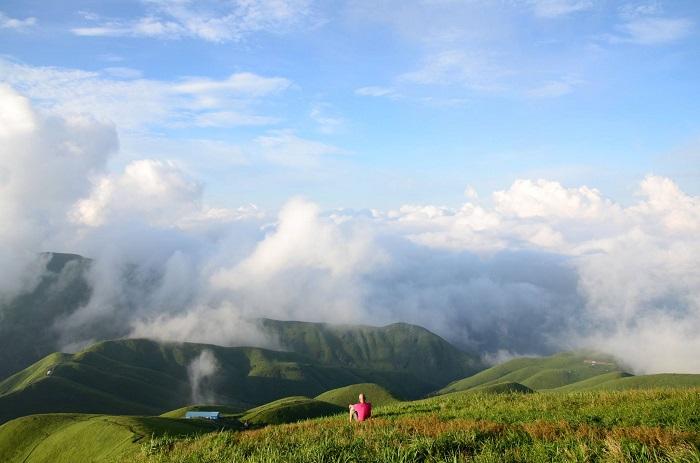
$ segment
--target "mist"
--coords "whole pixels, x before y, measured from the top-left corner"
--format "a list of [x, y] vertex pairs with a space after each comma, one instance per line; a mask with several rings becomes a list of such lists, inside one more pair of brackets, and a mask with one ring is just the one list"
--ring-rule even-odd
[[216, 396], [209, 384], [209, 382], [219, 369], [218, 361], [212, 351], [208, 350], [203, 350], [196, 358], [192, 360], [188, 366], [188, 376], [190, 384], [192, 404], [207, 404], [216, 403]]
[[[120, 171], [105, 167], [119, 149], [115, 127], [87, 118], [67, 119], [35, 110], [29, 101], [8, 87], [0, 87], [0, 245], [0, 302], [32, 290], [47, 263], [38, 257], [41, 251], [75, 252], [94, 260], [85, 276], [93, 290], [87, 303], [46, 323], [58, 336], [57, 349], [75, 349], [95, 339], [126, 336], [227, 345], [273, 346], [251, 323], [257, 317], [380, 325], [400, 321], [423, 325], [461, 347], [495, 360], [523, 354], [541, 355], [572, 348], [594, 348], [616, 355], [636, 373], [700, 372], [700, 200], [683, 192], [672, 179], [651, 175], [639, 180], [637, 201], [625, 206], [586, 186], [567, 187], [554, 180], [525, 179], [481, 197], [472, 192], [458, 208], [427, 204], [402, 205], [393, 210], [323, 210], [312, 198], [292, 197], [278, 210], [264, 211], [256, 207], [222, 208], [207, 204], [204, 185], [178, 162], [149, 159], [130, 160]], [[193, 402], [206, 401], [206, 379], [216, 371], [216, 358], [205, 352], [189, 366]]]

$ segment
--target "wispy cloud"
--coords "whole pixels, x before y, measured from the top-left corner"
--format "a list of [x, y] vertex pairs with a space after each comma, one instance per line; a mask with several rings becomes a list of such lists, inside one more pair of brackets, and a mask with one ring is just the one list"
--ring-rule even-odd
[[490, 92], [503, 90], [502, 78], [511, 73], [495, 63], [482, 53], [470, 53], [460, 50], [446, 50], [431, 55], [426, 58], [423, 64], [419, 69], [399, 75], [399, 81], [419, 84], [434, 85], [450, 85], [455, 84], [464, 86], [474, 90]]
[[373, 97], [399, 98], [400, 94], [393, 87], [371, 86], [367, 86], [365, 87], [358, 88], [354, 91], [356, 95]]
[[571, 93], [577, 85], [581, 83], [580, 81], [567, 79], [561, 79], [557, 80], [553, 80], [547, 81], [537, 86], [531, 88], [525, 91], [525, 96], [532, 98], [557, 98]]
[[611, 36], [611, 41], [616, 42], [631, 43], [643, 45], [661, 45], [676, 42], [687, 37], [693, 32], [694, 24], [690, 19], [682, 18], [640, 17], [621, 24], [618, 28], [621, 33]]
[[301, 24], [314, 17], [310, 0], [238, 0], [225, 3], [210, 1], [165, 1], [151, 0], [144, 2], [149, 9], [149, 15], [134, 19], [121, 19], [105, 20], [96, 16], [86, 16], [97, 24], [73, 28], [72, 33], [82, 36], [106, 36], [149, 37], [165, 39], [195, 38], [213, 42], [239, 41], [253, 32], [264, 32], [279, 33]]
[[592, 0], [531, 0], [530, 3], [536, 16], [544, 18], [554, 18], [567, 15], [574, 13], [591, 9], [594, 5]]
[[336, 133], [342, 129], [346, 121], [341, 117], [335, 114], [330, 104], [326, 103], [313, 103], [308, 116], [317, 124], [319, 132], [326, 134], [331, 134]]
[[263, 136], [257, 137], [254, 141], [260, 151], [261, 151], [263, 158], [272, 163], [286, 166], [307, 168], [319, 165], [323, 158], [330, 155], [341, 155], [347, 153], [338, 147], [317, 141], [303, 138], [298, 136], [291, 130], [275, 130]]
[[115, 122], [121, 130], [143, 128], [152, 125], [226, 127], [245, 125], [266, 125], [276, 123], [280, 118], [251, 113], [251, 107], [255, 106], [260, 100], [284, 91], [293, 84], [288, 79], [280, 77], [269, 77], [247, 72], [236, 73], [222, 79], [190, 77], [168, 81], [139, 78], [139, 70], [127, 68], [106, 68], [102, 73], [54, 67], [35, 67], [0, 58], [0, 80], [10, 84], [35, 100], [57, 111], [69, 114], [90, 113], [101, 119]]
[[0, 11], [0, 29], [11, 29], [19, 31], [23, 31], [36, 25], [38, 21], [33, 17], [28, 17], [24, 19], [20, 19], [14, 18], [8, 16], [4, 13]]

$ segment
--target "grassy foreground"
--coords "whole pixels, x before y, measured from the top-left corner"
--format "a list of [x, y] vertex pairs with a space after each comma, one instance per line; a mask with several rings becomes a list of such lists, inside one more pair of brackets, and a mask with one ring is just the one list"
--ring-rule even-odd
[[482, 462], [568, 462], [573, 461], [700, 462], [700, 389], [670, 389], [539, 394], [461, 392], [419, 401], [393, 404], [378, 408], [373, 419], [365, 423], [349, 424], [343, 415], [241, 432], [227, 431], [186, 438], [163, 437], [149, 439], [129, 460], [143, 463], [196, 462], [439, 462], [477, 461]]

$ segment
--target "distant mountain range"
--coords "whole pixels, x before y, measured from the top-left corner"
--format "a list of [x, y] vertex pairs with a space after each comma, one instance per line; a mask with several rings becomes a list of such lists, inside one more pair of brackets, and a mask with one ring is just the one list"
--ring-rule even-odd
[[[328, 402], [339, 408], [357, 392], [357, 387], [341, 389], [346, 386], [362, 383], [369, 389], [382, 392], [383, 400], [420, 398], [428, 394], [444, 394], [463, 391], [502, 392], [563, 391], [638, 388], [665, 386], [700, 386], [700, 375], [666, 375], [632, 376], [607, 355], [590, 352], [562, 353], [550, 357], [517, 359], [486, 369], [476, 355], [463, 352], [435, 334], [419, 326], [401, 323], [380, 327], [360, 325], [342, 325], [263, 319], [256, 320], [258, 328], [284, 350], [280, 351], [251, 347], [225, 347], [205, 344], [162, 342], [143, 339], [119, 339], [99, 342], [75, 354], [53, 352], [58, 338], [51, 324], [87, 302], [91, 292], [84, 275], [92, 262], [77, 255], [50, 254], [46, 272], [37, 288], [0, 307], [0, 380], [0, 423], [34, 413], [71, 412], [134, 415], [156, 415], [198, 403], [217, 403], [239, 410], [245, 410], [284, 398], [306, 396], [258, 410], [260, 417], [280, 407], [287, 413], [327, 413]], [[315, 400], [311, 398], [337, 388], [342, 388]]]
[[[0, 422], [32, 413], [73, 412], [122, 414], [158, 414], [196, 402], [194, 390], [212, 402], [250, 407], [288, 396], [315, 396], [330, 389], [357, 383], [377, 383], [403, 398], [416, 398], [440, 387], [450, 380], [465, 376], [478, 370], [480, 362], [456, 349], [440, 337], [422, 328], [405, 324], [390, 325], [386, 327], [360, 327], [264, 320], [260, 324], [302, 352], [283, 352], [251, 347], [227, 347], [189, 343], [167, 343], [141, 339], [103, 341], [75, 354], [53, 353], [0, 383]], [[216, 366], [198, 380], [194, 379], [192, 370], [204, 351]]]

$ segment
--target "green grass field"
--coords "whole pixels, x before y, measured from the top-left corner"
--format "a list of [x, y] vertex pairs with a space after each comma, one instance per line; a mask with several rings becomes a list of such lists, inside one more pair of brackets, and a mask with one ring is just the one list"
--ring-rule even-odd
[[324, 418], [242, 432], [224, 432], [179, 439], [157, 438], [143, 444], [130, 460], [142, 463], [265, 462], [530, 462], [700, 462], [700, 388], [538, 394], [459, 392], [412, 402], [399, 402], [376, 409], [374, 419], [364, 423], [348, 423], [345, 414]]
[[76, 414], [46, 414], [19, 418], [0, 426], [0, 455], [3, 462], [22, 462], [63, 463], [120, 461], [136, 453], [143, 443], [162, 436], [189, 436], [216, 431], [220, 425], [202, 420], [187, 420], [156, 417], [135, 417]]

